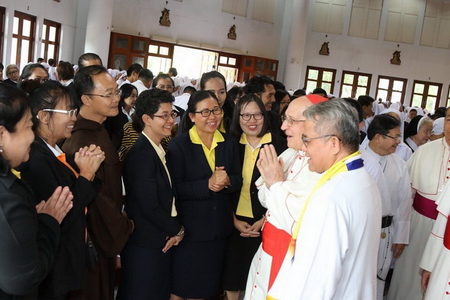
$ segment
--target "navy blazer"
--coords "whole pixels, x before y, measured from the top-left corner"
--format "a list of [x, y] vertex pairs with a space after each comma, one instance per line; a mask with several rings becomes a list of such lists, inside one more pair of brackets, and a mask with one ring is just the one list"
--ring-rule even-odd
[[[85, 208], [93, 201], [101, 187], [99, 180], [91, 181], [81, 176], [77, 178], [75, 174], [65, 165], [56, 158], [54, 154], [40, 137], [36, 136], [34, 141], [31, 146], [30, 156], [29, 160], [18, 168], [21, 172], [21, 176], [31, 188], [35, 194], [37, 203], [50, 197], [58, 186], [68, 186], [74, 196], [73, 203], [73, 207], [68, 213], [61, 224], [61, 241], [58, 247], [58, 254], [52, 269], [49, 275], [41, 285], [39, 289], [40, 295], [45, 298], [50, 298], [76, 290], [82, 289], [83, 285], [86, 247], [85, 240], [85, 233], [86, 223]], [[67, 161], [71, 157], [67, 154]]]
[[[252, 207], [252, 211], [255, 221], [259, 220], [265, 213], [268, 210], [262, 206], [258, 198], [258, 190], [255, 184], [256, 180], [261, 176], [255, 162], [253, 169], [250, 187], [250, 194]], [[269, 144], [273, 145], [278, 155], [280, 155], [283, 151], [287, 149], [287, 144], [286, 139], [276, 134], [272, 134], [272, 140]], [[239, 143], [239, 149], [241, 167], [244, 164], [245, 150], [246, 145]], [[240, 196], [238, 193], [237, 197], [233, 197], [233, 211], [236, 212]], [[256, 160], [256, 162], [259, 158], [259, 152]], [[261, 147], [262, 147], [267, 144], [262, 144]]]
[[203, 152], [202, 145], [192, 143], [188, 131], [170, 141], [167, 156], [168, 165], [171, 172], [175, 187], [177, 208], [181, 222], [185, 227], [185, 240], [200, 241], [207, 241], [224, 238], [231, 233], [233, 226], [233, 221], [231, 209], [231, 199], [233, 195], [239, 192], [242, 185], [241, 168], [239, 162], [238, 146], [235, 138], [228, 134], [221, 133], [226, 141], [218, 143], [215, 149], [215, 160], [216, 166], [224, 166], [230, 179], [231, 186], [217, 193], [208, 189], [208, 181], [213, 173]]
[[47, 275], [52, 266], [55, 257], [60, 234], [60, 228], [57, 220], [47, 214], [37, 214], [35, 205], [35, 201], [30, 188], [9, 171], [0, 175], [0, 234], [1, 238], [0, 249], [0, 299], [37, 299], [38, 285]]
[[148, 139], [141, 134], [126, 156], [123, 167], [123, 175], [126, 192], [126, 201], [125, 208], [130, 219], [134, 221], [135, 226], [134, 230], [129, 239], [128, 243], [136, 246], [162, 249], [165, 245], [167, 236], [175, 236], [181, 229], [181, 225], [175, 218], [171, 216], [172, 203], [174, 195], [167, 173], [156, 151], [153, 147]]

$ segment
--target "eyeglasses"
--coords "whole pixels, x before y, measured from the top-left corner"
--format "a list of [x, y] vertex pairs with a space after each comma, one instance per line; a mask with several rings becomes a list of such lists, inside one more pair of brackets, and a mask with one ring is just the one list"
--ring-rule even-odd
[[385, 134], [380, 134], [383, 136], [393, 139], [397, 141], [401, 141], [402, 139], [402, 135], [394, 136], [396, 137]]
[[44, 112], [52, 112], [68, 114], [68, 115], [70, 118], [75, 117], [77, 116], [78, 110], [79, 109], [66, 110], [50, 109], [43, 109]]
[[156, 88], [164, 90], [169, 89], [173, 89], [173, 86], [171, 85], [156, 85]]
[[173, 119], [176, 119], [178, 115], [178, 113], [174, 112], [170, 113], [166, 113], [161, 115], [155, 115], [155, 114], [152, 116], [157, 117], [162, 118], [162, 119], [167, 121], [169, 118], [169, 117]]
[[6, 74], [9, 75], [15, 74], [20, 72], [17, 70], [13, 70], [15, 71], [11, 71]]
[[199, 111], [194, 111], [194, 113], [198, 113], [201, 114], [202, 117], [209, 117], [211, 114], [212, 113], [215, 115], [220, 115], [222, 111], [222, 109], [218, 106], [212, 109], [213, 110], [206, 109]]
[[307, 120], [303, 119], [297, 120], [290, 117], [288, 117], [284, 115], [281, 116], [281, 120], [282, 122], [286, 121], [289, 126], [291, 126], [295, 123], [305, 122]]
[[308, 144], [308, 143], [313, 140], [318, 139], [332, 137], [337, 137], [340, 142], [342, 140], [334, 134], [329, 134], [315, 137], [307, 138], [303, 133], [301, 137], [301, 139], [306, 148]]
[[261, 120], [263, 118], [263, 114], [261, 113], [250, 114], [248, 113], [243, 113], [245, 114], [240, 114], [241, 118], [245, 121], [249, 121], [253, 116], [254, 120]]
[[105, 98], [109, 98], [110, 99], [116, 97], [120, 97], [121, 93], [120, 89], [119, 91], [118, 89], [117, 91], [110, 94], [105, 95], [95, 94], [86, 94], [84, 95], [93, 96], [97, 96]]
[[48, 78], [33, 78], [35, 79], [30, 79], [30, 81], [33, 81], [43, 83], [49, 80]]

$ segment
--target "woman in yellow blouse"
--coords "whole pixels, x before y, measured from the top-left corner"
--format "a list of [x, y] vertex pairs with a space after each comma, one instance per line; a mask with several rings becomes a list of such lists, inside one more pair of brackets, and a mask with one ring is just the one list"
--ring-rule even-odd
[[237, 300], [241, 291], [245, 290], [247, 276], [252, 259], [261, 242], [260, 232], [264, 221], [265, 208], [259, 202], [255, 181], [261, 176], [255, 164], [259, 157], [259, 149], [266, 144], [273, 144], [279, 155], [287, 147], [285, 139], [270, 132], [268, 115], [260, 98], [255, 95], [249, 94], [244, 96], [238, 101], [234, 111], [230, 133], [239, 140], [239, 150], [242, 169], [243, 185], [239, 196], [235, 197], [233, 202], [234, 222], [234, 231], [227, 241], [226, 256], [224, 271], [224, 287], [226, 291], [228, 300]]
[[193, 93], [190, 98], [183, 125], [185, 132], [170, 141], [167, 156], [167, 162], [172, 177], [175, 190], [178, 216], [185, 229], [185, 235], [182, 243], [177, 247], [173, 249], [172, 288], [172, 299], [202, 299], [220, 294], [222, 269], [226, 239], [233, 229], [233, 217], [230, 207], [232, 197], [240, 191], [242, 181], [238, 155], [238, 146], [236, 140], [228, 134], [219, 131], [218, 127], [222, 118], [222, 110], [214, 93], [202, 90]]

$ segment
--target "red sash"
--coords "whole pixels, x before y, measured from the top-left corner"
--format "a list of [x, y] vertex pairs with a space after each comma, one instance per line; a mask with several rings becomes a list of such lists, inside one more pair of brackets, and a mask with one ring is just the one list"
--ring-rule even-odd
[[449, 220], [450, 216], [448, 216], [447, 221], [447, 222], [444, 235], [443, 242], [444, 246], [449, 250], [450, 250], [450, 224]]
[[272, 256], [272, 261], [269, 280], [268, 290], [270, 289], [275, 280], [280, 269], [287, 252], [291, 238], [291, 236], [285, 231], [277, 228], [269, 222], [266, 222], [263, 229], [262, 234], [262, 247], [265, 252]]
[[426, 198], [421, 195], [417, 192], [416, 193], [413, 202], [413, 206], [416, 211], [424, 216], [434, 220], [436, 220], [438, 214], [436, 202], [434, 201]]

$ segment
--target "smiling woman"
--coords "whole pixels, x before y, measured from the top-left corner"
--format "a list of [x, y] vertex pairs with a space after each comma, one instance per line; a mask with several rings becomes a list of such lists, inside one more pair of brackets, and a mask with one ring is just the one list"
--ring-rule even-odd
[[[94, 183], [94, 175], [104, 158], [104, 154], [100, 147], [93, 145], [87, 145], [75, 154], [74, 158], [68, 156], [58, 147], [57, 142], [70, 137], [76, 120], [77, 112], [74, 108], [75, 104], [68, 89], [56, 81], [47, 81], [30, 94], [30, 100], [36, 137], [31, 147], [30, 160], [19, 168], [23, 179], [29, 184], [38, 199], [47, 199], [58, 186], [69, 186], [74, 196], [74, 209], [68, 214], [67, 221], [62, 223], [61, 227], [62, 231], [60, 245], [54, 265], [46, 279], [39, 287], [39, 296], [44, 299], [53, 299], [57, 296], [66, 295], [75, 290], [81, 290], [83, 283], [83, 273], [85, 262], [86, 221], [85, 208], [95, 197], [100, 186], [98, 182]], [[74, 159], [78, 172], [67, 163]]]
[[5, 85], [0, 85], [0, 235], [2, 239], [0, 246], [0, 266], [0, 299], [37, 299], [38, 286], [47, 275], [55, 259], [60, 236], [60, 224], [67, 213], [72, 207], [72, 195], [69, 189], [58, 187], [52, 191], [49, 196], [48, 200], [36, 205], [34, 197], [29, 188], [22, 180], [13, 175], [10, 169], [29, 159], [29, 149], [34, 137], [30, 112], [25, 94], [16, 88]]

